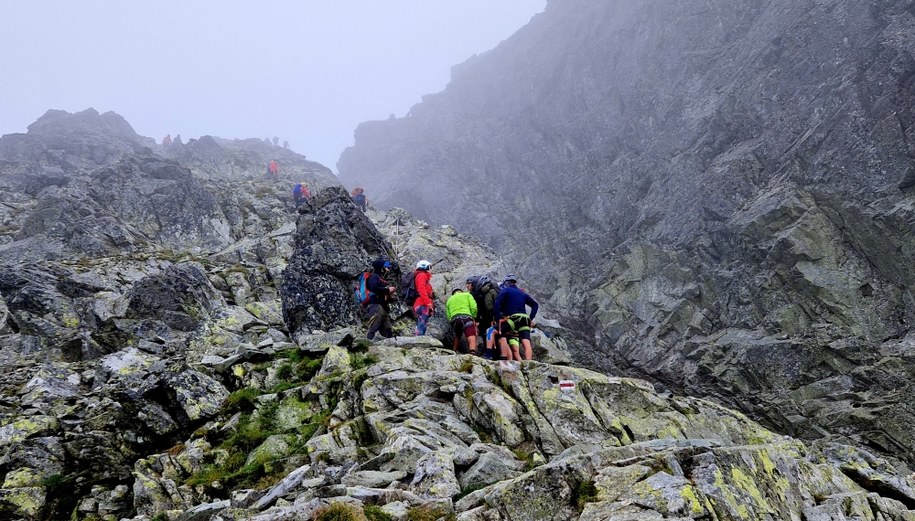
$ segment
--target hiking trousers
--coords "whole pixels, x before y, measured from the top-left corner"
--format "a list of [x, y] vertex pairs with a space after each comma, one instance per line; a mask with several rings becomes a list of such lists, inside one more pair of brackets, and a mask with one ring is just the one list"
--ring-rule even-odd
[[421, 336], [426, 334], [427, 326], [432, 313], [432, 307], [430, 306], [420, 305], [413, 308], [416, 319], [416, 326], [414, 332], [414, 336]]
[[373, 339], [376, 333], [380, 333], [382, 337], [389, 338], [393, 336], [392, 324], [389, 317], [389, 312], [380, 304], [369, 304], [366, 309], [367, 323], [367, 339]]

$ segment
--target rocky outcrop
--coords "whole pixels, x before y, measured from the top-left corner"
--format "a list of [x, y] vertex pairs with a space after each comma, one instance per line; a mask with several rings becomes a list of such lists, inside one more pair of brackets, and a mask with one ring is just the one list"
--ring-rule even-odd
[[363, 184], [376, 206], [400, 205], [431, 222], [447, 222], [498, 247], [528, 286], [568, 313], [564, 320], [597, 340], [600, 348], [578, 352], [579, 360], [595, 367], [621, 366], [681, 390], [725, 399], [782, 431], [808, 437], [845, 435], [911, 462], [915, 419], [905, 397], [911, 396], [912, 243], [914, 149], [910, 131], [914, 119], [915, 15], [909, 2], [817, 1], [705, 1], [628, 3], [578, 0], [554, 3], [500, 46], [455, 68], [445, 91], [426, 97], [405, 118], [362, 124], [339, 163], [342, 179]]
[[[278, 454], [300, 451], [333, 409], [342, 369], [354, 367], [348, 356], [322, 356], [333, 344], [358, 345], [353, 336], [363, 336], [351, 290], [352, 277], [378, 255], [398, 255], [365, 215], [355, 209], [343, 188], [322, 186], [323, 166], [304, 178], [316, 191], [310, 204], [294, 210], [286, 184], [261, 180], [260, 170], [210, 171], [201, 168], [195, 142], [163, 150], [133, 133], [119, 116], [88, 111], [80, 114], [50, 113], [27, 133], [0, 138], [0, 176], [4, 232], [0, 266], [0, 517], [12, 519], [115, 519], [190, 507], [199, 519], [221, 508], [204, 502], [213, 483], [188, 484], [189, 476], [229, 455], [274, 478], [283, 477], [289, 491], [301, 485], [302, 472], [279, 476], [275, 461]], [[462, 238], [415, 225], [415, 238], [437, 256], [464, 256], [481, 266], [494, 264], [478, 244], [459, 245]], [[265, 428], [273, 433], [256, 443], [244, 441], [244, 452], [233, 452], [213, 442], [227, 433], [251, 437], [252, 389], [259, 404], [271, 402], [263, 394], [281, 394]], [[312, 303], [311, 313], [291, 313], [285, 321], [283, 302], [296, 302], [296, 293], [319, 294], [318, 280], [336, 281], [341, 315], [324, 300]], [[214, 141], [213, 155], [224, 154], [221, 164], [239, 164], [233, 147], [251, 148], [256, 158], [261, 144]], [[251, 504], [262, 510], [289, 493], [279, 487], [268, 495], [248, 490]], [[52, 160], [60, 160], [59, 183], [36, 189], [32, 181], [53, 170]], [[291, 397], [290, 381], [308, 385], [315, 376], [313, 401]], [[462, 261], [442, 262], [438, 276], [453, 278]], [[562, 344], [544, 337], [539, 346], [562, 354]], [[362, 476], [357, 483], [377, 486], [379, 476]], [[90, 158], [69, 157], [89, 149], [99, 152]], [[409, 345], [442, 345], [427, 337]], [[335, 374], [331, 390], [320, 383]], [[438, 320], [437, 335], [445, 330], [443, 318]], [[400, 328], [411, 331], [408, 319], [402, 319]], [[401, 212], [402, 223], [415, 221]], [[239, 479], [225, 485], [240, 488]], [[291, 459], [304, 462], [305, 453]]]
[[[249, 418], [279, 417], [282, 410], [300, 408], [305, 426], [321, 422], [317, 430], [277, 426], [250, 454], [267, 476], [275, 476], [252, 490], [232, 492], [225, 487], [236, 479], [218, 458], [208, 467], [206, 453], [214, 442], [230, 453], [239, 439], [227, 434], [242, 427], [226, 414], [169, 453], [138, 461], [134, 489], [141, 520], [158, 513], [184, 519], [308, 519], [321, 509], [341, 503], [386, 513], [396, 519], [414, 519], [421, 514], [467, 520], [590, 519], [843, 519], [909, 519], [915, 506], [915, 481], [896, 475], [890, 465], [864, 451], [835, 444], [813, 447], [771, 433], [740, 414], [699, 399], [659, 396], [646, 382], [605, 376], [585, 370], [535, 363], [501, 364], [439, 351], [429, 344], [385, 341], [362, 352], [331, 346], [316, 375], [308, 382], [277, 394], [260, 387]], [[280, 358], [253, 371], [270, 373], [290, 360]]]

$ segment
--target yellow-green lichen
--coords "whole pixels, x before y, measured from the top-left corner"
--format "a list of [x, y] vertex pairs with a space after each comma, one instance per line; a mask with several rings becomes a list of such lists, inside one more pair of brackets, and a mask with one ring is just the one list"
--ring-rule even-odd
[[680, 492], [680, 496], [684, 499], [692, 517], [698, 517], [705, 514], [706, 510], [702, 501], [699, 500], [696, 490], [690, 485], [685, 485]]
[[33, 469], [26, 467], [22, 467], [8, 472], [3, 483], [2, 488], [7, 489], [11, 489], [23, 487], [33, 487], [41, 484], [42, 476]]
[[29, 518], [37, 518], [44, 506], [46, 498], [44, 489], [40, 487], [23, 487], [5, 491], [2, 497], [5, 501], [14, 506], [17, 513]]

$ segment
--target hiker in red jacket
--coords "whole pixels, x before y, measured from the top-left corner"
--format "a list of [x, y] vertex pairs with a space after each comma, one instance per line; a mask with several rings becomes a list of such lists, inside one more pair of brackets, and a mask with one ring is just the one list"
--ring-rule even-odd
[[416, 320], [416, 326], [414, 332], [415, 337], [425, 335], [429, 318], [434, 314], [434, 295], [431, 283], [431, 263], [427, 260], [421, 260], [417, 263], [414, 275], [415, 287], [418, 295], [413, 304], [413, 309]]
[[279, 167], [276, 159], [272, 159], [268, 166], [268, 176], [274, 180], [278, 180], [278, 169]]

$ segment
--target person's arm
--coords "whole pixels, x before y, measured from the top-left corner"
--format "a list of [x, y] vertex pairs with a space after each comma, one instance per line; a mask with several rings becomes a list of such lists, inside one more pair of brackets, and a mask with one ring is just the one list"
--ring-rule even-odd
[[372, 274], [367, 282], [368, 289], [372, 292], [382, 297], [387, 297], [391, 292], [391, 287], [386, 285], [382, 278], [376, 274]]
[[423, 298], [427, 299], [434, 304], [433, 295], [433, 290], [431, 284], [431, 275], [424, 272], [422, 277], [418, 279], [419, 284], [417, 289], [419, 293]]
[[531, 309], [530, 315], [530, 319], [533, 321], [538, 311], [539, 307], [538, 303], [529, 295], [526, 295], [525, 300], [525, 304], [529, 306]]
[[504, 299], [506, 292], [504, 291], [499, 293], [497, 297], [495, 298], [493, 310], [495, 320], [499, 320], [502, 316], [501, 309], [502, 303]]
[[470, 316], [475, 319], [476, 319], [478, 310], [478, 305], [477, 307], [476, 299], [472, 297], [474, 296], [467, 294], [471, 297], [469, 298], [470, 312], [471, 310]]
[[451, 321], [453, 314], [453, 306], [454, 300], [453, 298], [449, 298], [446, 303], [446, 319], [449, 323]]

